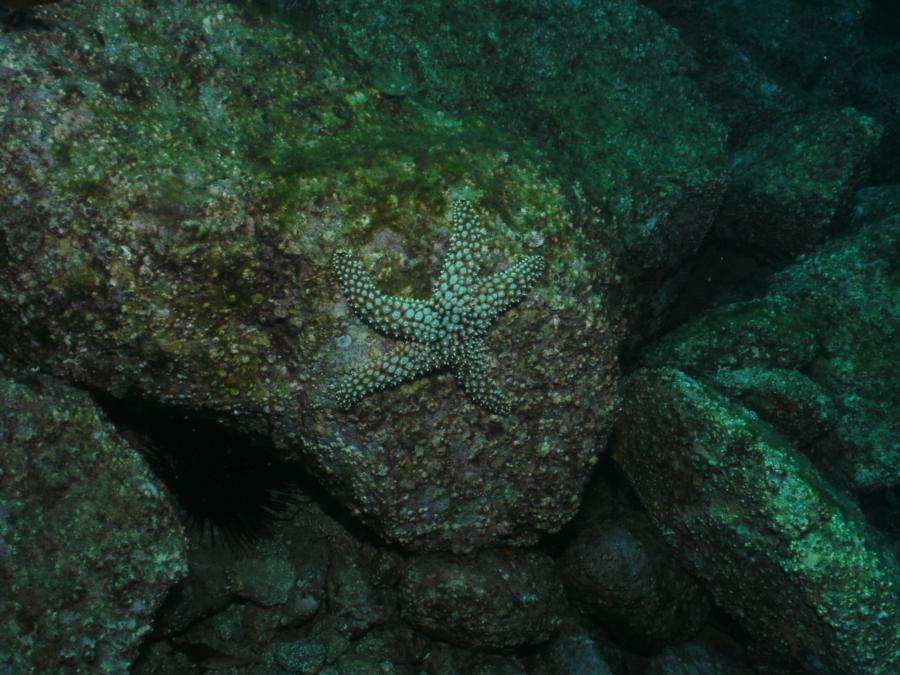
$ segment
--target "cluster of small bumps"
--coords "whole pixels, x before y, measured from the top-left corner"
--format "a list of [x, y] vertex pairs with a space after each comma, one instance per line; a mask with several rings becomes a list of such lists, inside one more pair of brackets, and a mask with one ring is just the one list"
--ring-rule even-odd
[[461, 200], [453, 203], [451, 210], [452, 232], [448, 252], [430, 300], [422, 300], [390, 296], [378, 290], [358, 261], [348, 250], [337, 250], [333, 257], [333, 269], [349, 305], [356, 316], [375, 331], [401, 341], [396, 348], [369, 364], [350, 373], [335, 388], [336, 403], [345, 411], [369, 394], [413, 380], [440, 369], [450, 369], [471, 399], [492, 413], [506, 416], [510, 411], [510, 404], [505, 394], [493, 383], [488, 374], [489, 360], [484, 339], [491, 324], [504, 312], [525, 298], [544, 270], [544, 258], [538, 255], [529, 256], [510, 268], [482, 280], [477, 274], [485, 234], [478, 215], [471, 203]]

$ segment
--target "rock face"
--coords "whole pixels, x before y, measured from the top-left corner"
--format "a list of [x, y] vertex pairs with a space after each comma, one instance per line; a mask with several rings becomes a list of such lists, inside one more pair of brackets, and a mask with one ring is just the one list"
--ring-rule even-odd
[[401, 582], [400, 600], [402, 616], [416, 628], [443, 641], [482, 648], [498, 649], [537, 644], [547, 641], [554, 636], [561, 623], [565, 605], [564, 593], [552, 560], [547, 556], [534, 552], [502, 552], [486, 551], [470, 557], [421, 556], [412, 560]]
[[591, 3], [530, 0], [516, 3], [514, 12], [503, 3], [426, 1], [416, 3], [368, 2], [363, 6], [349, 0], [327, 0], [317, 3], [320, 24], [373, 70], [373, 82], [390, 95], [419, 99], [435, 107], [465, 115], [484, 110], [496, 127], [530, 138], [539, 147], [548, 149], [562, 173], [575, 177], [586, 200], [580, 217], [617, 267], [616, 291], [628, 297], [611, 309], [635, 340], [652, 330], [678, 284], [675, 268], [696, 250], [710, 226], [725, 187], [725, 131], [709, 110], [690, 76], [696, 65], [674, 30], [636, 0], [605, 0], [601, 8]]
[[0, 380], [0, 582], [0, 613], [4, 618], [0, 636], [0, 669], [4, 672], [93, 672], [124, 673], [137, 654], [139, 641], [151, 630], [152, 619], [171, 585], [186, 573], [184, 531], [171, 505], [140, 456], [126, 444], [85, 393], [40, 376], [15, 380], [7, 376]]
[[[576, 225], [572, 211], [540, 152], [502, 135], [485, 134], [482, 120], [443, 118], [377, 94], [322, 39], [232, 4], [210, 0], [189, 5], [165, 2], [139, 7], [127, 2], [104, 3], [98, 8], [64, 2], [43, 15], [66, 30], [11, 35], [2, 45], [5, 137], [0, 147], [0, 253], [6, 273], [0, 281], [0, 352], [102, 391], [215, 416], [237, 430], [267, 437], [290, 459], [308, 462], [335, 494], [387, 539], [422, 549], [464, 550], [497, 542], [526, 544], [561, 526], [572, 514], [618, 403], [618, 370], [605, 293], [595, 280], [611, 273], [611, 263]], [[549, 263], [537, 289], [488, 334], [492, 378], [515, 400], [511, 416], [498, 418], [469, 403], [453, 378], [440, 374], [364, 400], [349, 415], [337, 410], [330, 387], [350, 370], [393, 346], [352, 317], [328, 262], [337, 248], [353, 249], [385, 293], [427, 298], [449, 241], [448, 207], [453, 196], [469, 197], [480, 208], [487, 228], [484, 271], [497, 272], [528, 254], [541, 254]]]
[[773, 277], [766, 296], [711, 311], [671, 333], [646, 353], [643, 363], [653, 367], [669, 365], [689, 373], [752, 410], [801, 448], [834, 483], [862, 492], [881, 490], [900, 484], [900, 383], [894, 375], [900, 359], [900, 304], [896, 278], [897, 247], [900, 243], [900, 217], [879, 203], [892, 200], [891, 193], [873, 194], [857, 208], [862, 220], [874, 219], [852, 236], [833, 241]]
[[898, 563], [868, 528], [858, 508], [830, 486], [804, 455], [755, 415], [679, 370], [663, 368], [638, 371], [628, 382], [621, 431], [613, 456], [629, 477], [655, 524], [702, 582], [717, 604], [747, 629], [758, 662], [773, 658], [784, 668], [795, 668], [797, 672], [890, 674], [900, 668], [900, 590], [897, 586]]
[[700, 629], [707, 619], [710, 605], [697, 582], [687, 574], [669, 549], [658, 539], [659, 535], [644, 515], [639, 513], [629, 513], [591, 523], [579, 531], [571, 545], [565, 551], [561, 561], [561, 572], [570, 601], [594, 619], [622, 644], [639, 653], [653, 653], [665, 645], [684, 640]]
[[723, 239], [756, 245], [785, 256], [809, 250], [845, 225], [851, 209], [853, 194], [866, 178], [883, 129], [877, 121], [850, 108], [788, 118], [774, 127], [753, 137], [732, 159], [733, 175], [716, 221], [715, 234]]

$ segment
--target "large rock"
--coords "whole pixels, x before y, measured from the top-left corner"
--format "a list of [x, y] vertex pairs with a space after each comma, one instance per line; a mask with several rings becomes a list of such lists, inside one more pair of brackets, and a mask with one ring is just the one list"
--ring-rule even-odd
[[[0, 349], [21, 362], [121, 397], [145, 400], [220, 419], [237, 430], [270, 439], [289, 458], [308, 461], [333, 492], [387, 539], [422, 549], [466, 549], [497, 542], [528, 544], [571, 517], [617, 404], [616, 335], [609, 327], [605, 280], [612, 276], [610, 257], [581, 231], [551, 165], [525, 140], [495, 133], [483, 117], [452, 118], [379, 94], [328, 44], [267, 14], [222, 1], [131, 3], [120, 0], [94, 6], [64, 2], [41, 11], [51, 30], [8, 33], [0, 44], [4, 131], [0, 149], [0, 255], [6, 273], [0, 281]], [[488, 338], [492, 377], [516, 399], [512, 416], [498, 419], [468, 401], [452, 377], [431, 377], [367, 399], [348, 415], [336, 410], [328, 388], [347, 372], [393, 346], [353, 317], [328, 264], [336, 248], [354, 249], [386, 293], [427, 297], [447, 246], [449, 193], [466, 195], [481, 205], [488, 231], [485, 271], [499, 270], [527, 254], [543, 254], [549, 269], [519, 310], [505, 314]]]
[[622, 298], [612, 309], [635, 339], [652, 331], [681, 281], [677, 267], [698, 248], [712, 221], [725, 187], [725, 132], [699, 93], [692, 77], [696, 64], [674, 30], [636, 0], [605, 0], [602, 4], [565, 0], [534, 0], [486, 3], [475, 0], [447, 3], [436, 0], [412, 3], [325, 0], [315, 3], [320, 24], [370, 67], [375, 85], [392, 96], [407, 97], [463, 116], [482, 111], [501, 129], [530, 139], [539, 147], [548, 149], [558, 169], [575, 180], [574, 191], [582, 204], [578, 218], [616, 264], [620, 275], [611, 285]]
[[900, 666], [900, 567], [877, 535], [868, 528], [858, 508], [826, 482], [806, 457], [754, 414], [679, 370], [663, 368], [641, 370], [630, 378], [614, 457], [629, 477], [653, 521], [719, 605], [747, 630], [757, 662], [776, 664], [780, 672], [893, 674]]
[[417, 629], [440, 640], [455, 644], [479, 648], [500, 649], [533, 645], [545, 642], [555, 635], [561, 624], [565, 608], [565, 596], [552, 559], [538, 552], [484, 551], [472, 556], [459, 558], [442, 555], [421, 556], [411, 560], [401, 582], [400, 599], [402, 617]]
[[851, 108], [843, 108], [788, 118], [755, 136], [732, 158], [733, 175], [715, 223], [715, 234], [724, 239], [757, 246], [788, 256], [812, 249], [845, 226], [851, 210], [853, 194], [866, 179], [883, 130], [877, 121]]
[[571, 603], [580, 608], [620, 642], [632, 651], [640, 653], [654, 653], [666, 645], [685, 640], [700, 629], [708, 617], [710, 605], [699, 585], [684, 569], [643, 514], [623, 511], [610, 518], [594, 520], [580, 529], [561, 557], [561, 574]]
[[679, 368], [753, 410], [811, 456], [821, 471], [837, 484], [868, 493], [900, 484], [900, 381], [894, 375], [900, 367], [900, 305], [895, 267], [900, 236], [900, 221], [891, 190], [871, 193], [857, 207], [860, 229], [856, 234], [827, 244], [774, 277], [765, 297], [712, 310], [669, 334], [643, 356], [647, 366], [671, 366]]
[[86, 393], [39, 376], [16, 380], [0, 378], [0, 586], [0, 612], [4, 618], [0, 639], [0, 671], [7, 673], [56, 672], [126, 673], [143, 639], [150, 631], [154, 616], [170, 587], [187, 572], [184, 533], [173, 506], [140, 456], [117, 433]]

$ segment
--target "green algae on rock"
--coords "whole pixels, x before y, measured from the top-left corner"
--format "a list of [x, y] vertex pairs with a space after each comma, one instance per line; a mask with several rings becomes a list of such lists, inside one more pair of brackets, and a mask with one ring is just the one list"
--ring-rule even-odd
[[807, 458], [758, 417], [687, 374], [671, 368], [639, 370], [627, 383], [622, 420], [613, 455], [628, 476], [655, 524], [722, 609], [749, 632], [753, 659], [800, 671], [863, 674], [894, 673], [900, 665], [900, 589], [897, 584], [900, 567], [877, 533], [869, 529], [860, 510], [824, 479]]
[[[9, 121], [0, 150], [0, 224], [6, 234], [8, 274], [0, 278], [0, 350], [16, 360], [108, 393], [201, 412], [245, 433], [267, 436], [286, 459], [307, 464], [339, 499], [388, 540], [421, 547], [463, 550], [498, 543], [531, 543], [570, 519], [618, 403], [617, 339], [610, 320], [611, 256], [583, 231], [576, 206], [542, 148], [493, 125], [474, 110], [453, 115], [377, 92], [359, 67], [316, 34], [235, 3], [205, 0], [188, 5], [164, 0], [145, 5], [113, 0], [92, 7], [73, 1], [48, 8], [67, 30], [12, 36], [0, 45]], [[439, 266], [449, 194], [460, 194], [484, 206], [487, 250], [508, 252], [499, 259], [486, 255], [488, 267], [540, 252], [547, 261], [548, 283], [499, 320], [487, 338], [509, 394], [524, 405], [502, 420], [458, 397], [455, 385], [443, 378], [424, 379], [364, 400], [341, 418], [327, 408], [329, 382], [388, 346], [350, 319], [327, 263], [336, 248], [352, 248], [386, 294], [424, 295]], [[537, 376], [551, 362], [556, 378]]]
[[636, 340], [654, 330], [677, 285], [672, 272], [699, 247], [713, 219], [726, 185], [725, 132], [693, 81], [694, 59], [673, 28], [636, 0], [605, 0], [601, 3], [543, 0], [486, 3], [475, 0], [399, 3], [388, 0], [360, 3], [347, 0], [323, 0], [316, 3], [316, 18], [323, 31], [334, 36], [370, 68], [375, 82], [401, 80], [408, 100], [451, 114], [468, 115], [476, 111], [488, 118], [493, 128], [506, 130], [547, 152], [555, 172], [573, 180], [572, 190], [586, 196], [582, 224], [615, 259], [627, 299], [614, 308]]
[[137, 653], [141, 641], [151, 630], [155, 614], [169, 590], [186, 572], [186, 545], [184, 529], [171, 502], [139, 454], [124, 441], [86, 393], [42, 376], [16, 377], [5, 373], [0, 382], [0, 444], [3, 448], [0, 475], [0, 609], [5, 622], [0, 635], [0, 672], [82, 672], [125, 673]]

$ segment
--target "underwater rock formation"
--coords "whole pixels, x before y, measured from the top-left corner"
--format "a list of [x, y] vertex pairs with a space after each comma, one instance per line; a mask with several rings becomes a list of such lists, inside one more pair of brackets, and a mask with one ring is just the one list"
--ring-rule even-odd
[[[90, 10], [82, 3], [60, 3], [51, 10], [67, 30], [10, 35], [2, 73], [8, 121], [0, 154], [6, 273], [0, 280], [0, 350], [21, 362], [116, 396], [202, 412], [243, 433], [267, 437], [289, 460], [308, 464], [336, 495], [386, 539], [422, 549], [465, 550], [497, 543], [530, 543], [568, 521], [607, 433], [618, 401], [617, 340], [607, 294], [614, 272], [610, 253], [590, 240], [543, 150], [501, 131], [485, 135], [485, 119], [464, 115], [453, 122], [374, 92], [354, 66], [312, 32], [297, 31], [264, 13], [245, 12], [232, 4], [208, 0], [187, 6], [162, 2], [154, 8], [113, 1]], [[486, 265], [495, 270], [511, 258], [541, 252], [547, 260], [547, 284], [498, 322], [486, 341], [505, 390], [525, 405], [504, 420], [494, 421], [445, 376], [418, 381], [363, 401], [347, 416], [332, 408], [328, 388], [349, 367], [391, 346], [351, 318], [327, 263], [337, 248], [353, 248], [387, 294], [424, 294], [436, 273], [449, 229], [445, 213], [453, 195], [470, 199], [495, 218], [486, 223]], [[61, 54], [71, 67], [54, 67]]]
[[518, 552], [486, 551], [462, 558], [443, 555], [420, 556], [411, 561], [401, 581], [400, 592], [401, 611], [405, 619], [418, 629], [439, 639], [453, 644], [493, 649], [500, 649], [546, 642], [555, 635], [560, 625], [564, 607], [564, 591], [555, 571], [554, 563], [548, 556], [535, 552]]
[[826, 244], [773, 277], [766, 296], [711, 310], [667, 335], [644, 354], [643, 364], [654, 367], [669, 366], [682, 369], [755, 412], [811, 457], [821, 471], [837, 484], [864, 493], [900, 485], [900, 383], [896, 376], [900, 355], [900, 306], [896, 286], [897, 247], [900, 240], [900, 215], [878, 205], [877, 199], [859, 204], [858, 232]]
[[896, 583], [900, 567], [877, 533], [871, 531], [858, 507], [830, 485], [798, 450], [754, 414], [685, 373], [672, 368], [640, 370], [629, 379], [620, 432], [613, 455], [628, 476], [654, 523], [722, 609], [749, 632], [753, 660], [760, 664], [771, 663], [802, 672], [886, 674], [896, 671], [900, 662], [900, 590]]
[[810, 250], [846, 226], [852, 206], [853, 194], [865, 181], [884, 128], [875, 120], [851, 108], [845, 108], [789, 117], [777, 125], [753, 137], [735, 153], [732, 159], [733, 176], [716, 219], [714, 231], [722, 239], [758, 246], [786, 257]]
[[43, 376], [4, 372], [0, 381], [0, 583], [0, 613], [4, 618], [0, 637], [0, 671], [12, 673], [47, 672], [126, 672], [168, 591], [187, 571], [184, 529], [171, 502], [138, 453], [125, 442], [86, 393]]
[[624, 511], [607, 518], [592, 519], [580, 528], [561, 556], [560, 571], [571, 603], [606, 627], [619, 643], [638, 653], [655, 653], [663, 646], [683, 641], [698, 631], [707, 620], [711, 607], [701, 588], [672, 554], [648, 519], [641, 513]]

